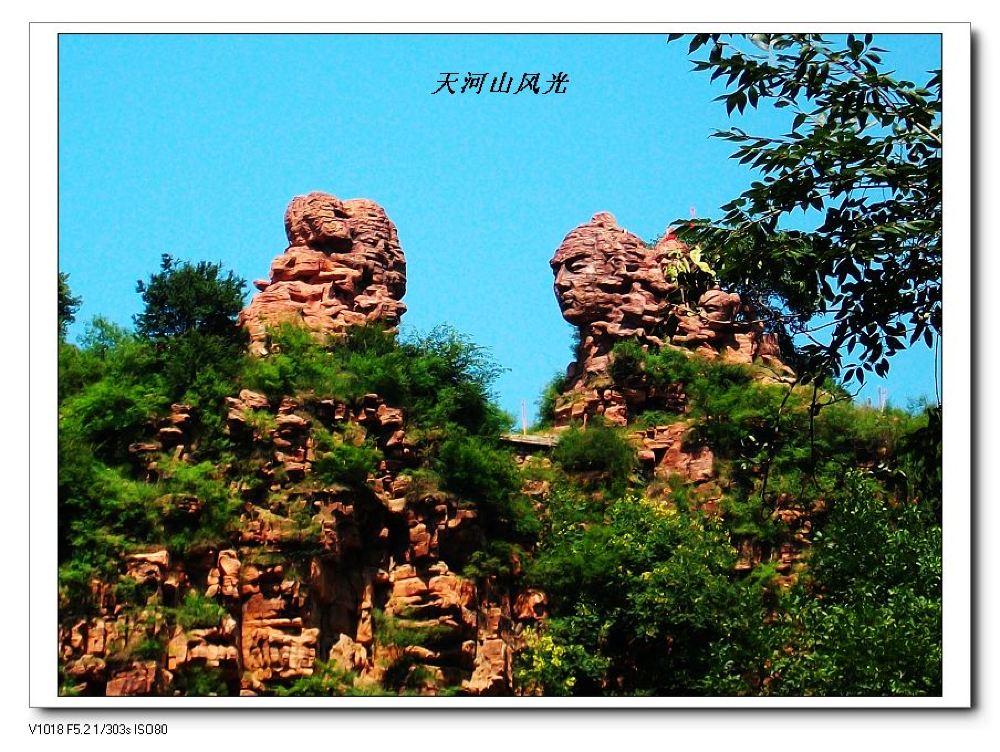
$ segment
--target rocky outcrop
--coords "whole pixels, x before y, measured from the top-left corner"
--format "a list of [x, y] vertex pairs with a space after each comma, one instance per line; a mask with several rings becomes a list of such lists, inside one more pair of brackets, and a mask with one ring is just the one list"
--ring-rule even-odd
[[[420, 473], [422, 446], [408, 436], [405, 413], [373, 393], [350, 401], [314, 396], [275, 398], [246, 389], [226, 399], [225, 427], [241, 469], [228, 490], [242, 505], [226, 545], [173, 561], [166, 550], [131, 553], [119, 571], [127, 587], [94, 580], [98, 614], [60, 629], [64, 679], [84, 695], [169, 695], [197, 688], [245, 695], [270, 694], [316, 672], [317, 664], [327, 662], [353, 675], [358, 683], [433, 694], [446, 688], [466, 694], [511, 693], [512, 625], [534, 622], [545, 611], [542, 593], [520, 601], [518, 620], [511, 617], [511, 595], [483, 580], [473, 580], [457, 572], [484, 543], [477, 507], [446, 493]], [[322, 336], [337, 335], [352, 326], [378, 322], [393, 330], [404, 311], [405, 264], [394, 226], [380, 206], [366, 200], [343, 201], [322, 192], [294, 198], [284, 218], [289, 247], [273, 262], [269, 279], [254, 282], [260, 290], [240, 316], [256, 355], [269, 354], [268, 327], [290, 320]], [[190, 405], [174, 404], [168, 415], [150, 422], [148, 437], [129, 446], [130, 455], [148, 482], [161, 481], [190, 459], [191, 433], [199, 418]], [[335, 462], [316, 468], [338, 446], [347, 444], [373, 461], [366, 478], [355, 469], [339, 474]], [[166, 494], [155, 502], [179, 520], [205, 512], [210, 502], [195, 495]], [[206, 671], [223, 684], [206, 685], [199, 676]], [[134, 611], [141, 596], [149, 612]]]
[[662, 255], [657, 249], [649, 248], [641, 238], [618, 226], [614, 217], [608, 213], [597, 213], [590, 222], [574, 229], [567, 235], [550, 262], [555, 276], [554, 289], [564, 318], [580, 330], [580, 343], [577, 361], [571, 366], [570, 379], [574, 381], [607, 374], [610, 349], [617, 340], [634, 337], [657, 346], [665, 344], [665, 324], [681, 287], [666, 276]]
[[365, 199], [342, 200], [325, 193], [315, 192], [292, 200], [284, 217], [289, 247], [272, 262], [269, 279], [253, 281], [259, 291], [240, 315], [240, 323], [249, 331], [251, 352], [259, 355], [268, 352], [267, 327], [286, 322], [302, 325], [322, 336], [340, 334], [352, 326], [381, 321], [388, 329], [394, 330], [406, 308], [401, 299], [405, 293], [406, 277], [405, 261], [394, 226], [380, 205]]
[[618, 225], [611, 213], [597, 213], [590, 221], [569, 232], [549, 263], [555, 276], [554, 291], [564, 318], [579, 329], [577, 359], [567, 368], [567, 391], [556, 407], [556, 426], [598, 415], [615, 425], [626, 425], [630, 408], [650, 395], [621, 391], [613, 387], [610, 376], [611, 350], [617, 341], [633, 340], [645, 347], [675, 347], [734, 362], [751, 363], [757, 358], [781, 370], [786, 370], [778, 359], [778, 342], [757, 323], [747, 321], [739, 295], [712, 288], [691, 299], [692, 292], [681, 283], [685, 275], [698, 270], [700, 261], [689, 247], [668, 233], [653, 246]]
[[[512, 691], [511, 663], [516, 624], [531, 623], [545, 616], [544, 594], [535, 591], [518, 598], [514, 617], [509, 594], [461, 575], [456, 571], [484, 542], [476, 507], [425, 483], [414, 471], [421, 466], [421, 447], [408, 438], [404, 414], [373, 393], [350, 403], [329, 399], [275, 401], [247, 389], [227, 400], [227, 430], [253, 460], [262, 485], [236, 489], [245, 499], [233, 546], [184, 561], [174, 561], [165, 549], [131, 554], [123, 561], [121, 574], [142, 588], [152, 613], [165, 604], [178, 607], [190, 592], [219, 606], [223, 615], [214, 624], [184, 626], [137, 616], [116, 600], [114, 587], [95, 581], [103, 605], [99, 616], [65, 627], [59, 635], [66, 676], [82, 694], [174, 694], [191, 671], [210, 670], [233, 694], [260, 695], [313, 674], [319, 660], [353, 673], [361, 685], [387, 682], [401, 689], [432, 694], [451, 686], [466, 694], [506, 694]], [[328, 449], [317, 445], [317, 433], [374, 446], [380, 458], [361, 487], [331, 483], [315, 477], [313, 464]], [[136, 451], [154, 470], [163, 449]], [[163, 645], [158, 658], [149, 660], [149, 649]], [[193, 497], [184, 502], [197, 507], [203, 502]]]
[[675, 478], [688, 485], [698, 485], [714, 478], [714, 454], [708, 446], [692, 446], [687, 443], [687, 435], [690, 427], [685, 421], [661, 426], [652, 427], [636, 433], [634, 436], [641, 444], [637, 459], [651, 471], [653, 477], [663, 480]]

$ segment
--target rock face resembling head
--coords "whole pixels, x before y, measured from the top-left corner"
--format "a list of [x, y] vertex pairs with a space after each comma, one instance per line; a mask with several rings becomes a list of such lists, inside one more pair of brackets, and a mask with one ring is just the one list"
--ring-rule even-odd
[[338, 335], [351, 326], [380, 322], [388, 329], [395, 330], [406, 307], [401, 301], [406, 289], [405, 259], [398, 240], [396, 229], [380, 205], [365, 199], [341, 200], [329, 194], [316, 192], [292, 199], [285, 215], [285, 226], [289, 247], [272, 262], [269, 279], [253, 282], [259, 291], [241, 314], [239, 322], [249, 330], [252, 353], [267, 353], [267, 328], [287, 321], [302, 325], [321, 335]]
[[617, 225], [614, 217], [608, 213], [598, 213], [587, 223], [576, 228], [568, 234], [550, 262], [555, 278], [553, 287], [565, 320], [577, 326], [598, 325], [616, 337], [653, 335], [654, 329], [661, 324], [666, 310], [670, 305], [669, 296], [679, 288], [666, 279], [661, 261], [662, 252], [648, 247], [642, 239]]
[[[590, 376], [606, 375], [610, 351], [617, 340], [632, 338], [658, 347], [664, 344], [664, 327], [674, 307], [673, 300], [680, 287], [664, 273], [671, 252], [686, 253], [686, 246], [669, 237], [651, 248], [639, 237], [618, 226], [613, 215], [602, 211], [567, 235], [549, 263], [554, 273], [554, 291], [564, 318], [580, 329], [580, 349], [577, 362], [570, 367], [569, 376], [572, 381]], [[663, 243], [674, 244], [668, 248]]]
[[731, 361], [748, 363], [758, 356], [775, 358], [778, 351], [774, 337], [764, 334], [761, 325], [737, 320], [742, 307], [739, 295], [714, 288], [697, 293], [677, 283], [681, 267], [690, 268], [691, 249], [669, 232], [651, 248], [642, 239], [618, 225], [613, 215], [603, 212], [568, 233], [549, 263], [554, 274], [554, 291], [564, 318], [579, 329], [580, 338], [576, 361], [567, 368], [568, 389], [581, 399], [563, 399], [565, 410], [557, 407], [556, 425], [580, 418], [583, 414], [600, 414], [613, 422], [624, 425], [628, 400], [609, 387], [611, 350], [618, 340], [634, 340], [643, 346], [672, 346], [697, 351], [708, 357], [722, 357]]

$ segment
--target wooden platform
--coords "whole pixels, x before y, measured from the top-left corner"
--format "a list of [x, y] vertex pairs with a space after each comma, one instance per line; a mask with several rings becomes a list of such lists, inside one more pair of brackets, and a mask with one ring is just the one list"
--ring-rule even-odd
[[557, 445], [560, 437], [559, 434], [533, 434], [511, 433], [505, 433], [500, 436], [501, 440], [518, 446], [551, 448]]

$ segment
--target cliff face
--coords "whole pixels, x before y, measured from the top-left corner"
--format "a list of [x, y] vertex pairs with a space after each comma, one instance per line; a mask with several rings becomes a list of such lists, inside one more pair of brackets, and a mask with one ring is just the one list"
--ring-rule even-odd
[[[186, 521], [226, 514], [225, 543], [192, 540], [126, 548], [117, 574], [90, 580], [92, 613], [61, 621], [58, 638], [64, 686], [83, 695], [236, 695], [390, 693], [493, 695], [541, 691], [538, 685], [516, 683], [514, 664], [521, 650], [558, 670], [563, 647], [544, 652], [549, 589], [554, 609], [569, 613], [576, 605], [548, 585], [520, 577], [529, 559], [604, 524], [602, 506], [626, 497], [574, 476], [568, 461], [537, 456], [520, 459], [520, 470], [495, 446], [496, 432], [470, 437], [448, 416], [431, 425], [417, 422], [381, 386], [339, 398], [312, 386], [302, 389], [234, 388], [220, 412], [224, 451], [199, 446], [200, 433], [213, 417], [179, 402], [147, 424], [145, 435], [127, 448], [133, 467], [128, 481], [170, 490], [170, 478], [209, 465], [213, 483], [162, 494], [149, 505], [177, 530], [202, 529]], [[695, 251], [668, 235], [650, 248], [604, 212], [569, 233], [551, 260], [556, 298], [566, 320], [579, 328], [580, 344], [554, 411], [554, 432], [537, 444], [521, 439], [533, 454], [549, 452], [570, 425], [605, 422], [637, 465], [625, 469], [636, 502], [676, 515], [681, 505], [670, 495], [682, 486], [685, 512], [724, 519], [724, 497], [736, 484], [718, 468], [739, 464], [743, 487], [753, 488], [760, 473], [757, 433], [767, 442], [766, 407], [759, 408], [736, 441], [753, 438], [753, 456], [729, 457], [700, 435], [687, 381], [705, 364], [734, 366], [748, 392], [754, 382], [770, 388], [794, 381], [775, 345], [734, 294], [704, 285], [693, 295], [687, 276], [699, 268]], [[404, 310], [405, 260], [390, 219], [375, 203], [315, 193], [292, 200], [284, 219], [290, 246], [273, 261], [270, 277], [238, 319], [251, 335], [251, 365], [293, 368], [270, 327], [289, 321], [303, 327], [319, 341], [360, 324], [379, 323], [393, 333]], [[769, 560], [783, 583], [794, 579], [826, 502], [795, 498], [784, 490], [767, 500], [761, 487], [758, 524], [733, 528], [727, 578]], [[497, 554], [496, 519], [532, 517], [533, 531]], [[467, 477], [478, 473], [494, 483], [514, 482], [519, 511], [504, 508]], [[454, 487], [442, 481], [442, 453], [451, 431], [463, 481]], [[651, 377], [643, 354], [670, 357], [681, 377]], [[568, 487], [576, 497], [561, 500], [564, 519], [552, 524], [547, 505]], [[315, 346], [320, 371], [335, 368], [334, 348]], [[468, 566], [483, 555], [502, 560], [503, 570]], [[457, 399], [461, 411], [471, 404], [467, 391]], [[579, 566], [579, 557], [566, 557], [559, 565]]]
[[[230, 692], [251, 695], [312, 675], [317, 658], [357, 675], [359, 686], [380, 686], [387, 671], [397, 671], [399, 687], [432, 693], [441, 686], [459, 687], [469, 695], [510, 691], [510, 645], [515, 627], [509, 594], [494, 592], [452, 572], [448, 561], [462, 561], [483, 542], [475, 508], [441, 492], [420, 490], [407, 472], [421, 463], [407, 436], [402, 412], [367, 394], [358, 409], [329, 399], [305, 405], [289, 398], [272, 405], [265, 396], [245, 390], [229, 401], [229, 434], [267, 460], [258, 467], [259, 486], [243, 489], [243, 509], [238, 522], [238, 545], [231, 549], [202, 551], [192, 559], [176, 560], [164, 549], [128, 556], [123, 573], [143, 590], [143, 603], [120, 601], [103, 582], [93, 586], [104, 591], [100, 616], [63, 627], [59, 640], [66, 671], [84, 694], [131, 695], [169, 693], [176, 677], [199, 667], [220, 670]], [[316, 446], [315, 428], [373, 441], [384, 457], [376, 476], [359, 488], [320, 484], [307, 488]], [[192, 593], [221, 608], [219, 624], [166, 627], [140, 608], [152, 600], [176, 608]], [[158, 659], [123, 661], [137, 646], [166, 640], [166, 653]], [[160, 470], [148, 458], [157, 447], [147, 444], [137, 448], [136, 459], [152, 477]], [[266, 414], [274, 427], [264, 432], [254, 426]], [[537, 618], [530, 610], [519, 619], [522, 624]], [[182, 450], [187, 439], [182, 431], [175, 439]]]
[[[408, 438], [405, 413], [372, 393], [352, 402], [317, 397], [276, 399], [245, 389], [226, 399], [226, 433], [247, 466], [233, 487], [242, 501], [230, 548], [197, 549], [180, 558], [163, 548], [129, 555], [121, 567], [129, 592], [97, 579], [91, 583], [99, 614], [60, 626], [59, 641], [64, 674], [78, 693], [116, 695], [175, 694], [204, 669], [225, 680], [214, 692], [247, 695], [272, 692], [314, 675], [318, 659], [351, 677], [342, 689], [360, 691], [458, 692], [475, 695], [511, 692], [511, 646], [520, 627], [541, 617], [542, 609], [521, 607], [521, 617], [512, 614], [512, 594], [486, 580], [473, 581], [452, 570], [485, 543], [476, 505], [417, 481], [424, 459], [419, 445]], [[251, 352], [266, 357], [270, 347], [268, 327], [288, 321], [303, 326], [320, 337], [343, 334], [349, 327], [377, 322], [393, 332], [404, 310], [405, 261], [394, 226], [380, 206], [368, 200], [342, 201], [328, 194], [314, 193], [292, 200], [284, 219], [290, 246], [272, 263], [270, 279], [255, 282], [260, 291], [239, 317], [251, 336]], [[168, 416], [153, 423], [148, 439], [129, 447], [139, 475], [149, 483], [165, 478], [164, 457], [190, 463], [196, 410], [176, 403]], [[318, 479], [314, 464], [332, 438], [354, 447], [370, 447], [379, 459], [376, 471], [348, 485]], [[207, 500], [192, 496], [164, 501], [177, 515], [203, 514]]]

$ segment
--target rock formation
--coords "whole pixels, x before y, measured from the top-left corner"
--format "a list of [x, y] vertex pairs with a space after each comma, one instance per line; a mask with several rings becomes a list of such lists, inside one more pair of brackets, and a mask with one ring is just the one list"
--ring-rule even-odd
[[[305, 404], [287, 397], [276, 404], [263, 395], [245, 390], [228, 401], [228, 430], [234, 441], [251, 442], [263, 485], [242, 491], [246, 502], [238, 524], [237, 546], [175, 563], [165, 549], [131, 554], [120, 572], [161, 604], [179, 604], [190, 591], [223, 607], [225, 614], [216, 625], [167, 631], [159, 621], [124, 606], [106, 583], [93, 582], [104, 593], [100, 615], [61, 629], [60, 647], [67, 676], [83, 694], [171, 695], [179, 674], [198, 667], [212, 669], [228, 683], [228, 692], [255, 696], [312, 674], [319, 659], [354, 673], [360, 683], [377, 686], [390, 670], [421, 679], [428, 694], [443, 686], [460, 687], [464, 695], [510, 693], [512, 648], [522, 627], [544, 617], [544, 593], [507, 594], [452, 571], [484, 544], [476, 508], [434, 488], [423, 488], [410, 473], [421, 464], [418, 447], [407, 438], [403, 413], [371, 393], [354, 404], [321, 399]], [[362, 489], [311, 482], [317, 430], [372, 441], [383, 458]], [[140, 470], [155, 477], [157, 469], [149, 451], [131, 453]], [[142, 644], [164, 644], [162, 657], [137, 654]], [[406, 634], [432, 634], [431, 644], [398, 642]], [[183, 422], [178, 447], [189, 443]], [[195, 514], [202, 509], [198, 499], [188, 499]]]
[[[544, 617], [544, 593], [510, 593], [456, 573], [485, 542], [476, 506], [420, 481], [421, 446], [408, 437], [405, 413], [372, 393], [349, 402], [321, 396], [272, 398], [244, 388], [226, 400], [225, 429], [248, 465], [247, 478], [230, 488], [244, 503], [227, 545], [173, 561], [165, 549], [130, 554], [122, 563], [119, 584], [93, 580], [97, 615], [61, 626], [59, 640], [65, 679], [74, 690], [85, 695], [170, 695], [183, 691], [184, 677], [209, 669], [229, 694], [264, 695], [313, 675], [320, 660], [352, 673], [359, 684], [374, 689], [386, 685], [433, 695], [446, 687], [467, 695], [510, 694], [512, 648], [522, 627]], [[393, 328], [404, 310], [405, 266], [394, 227], [380, 207], [367, 200], [344, 201], [315, 192], [292, 200], [285, 221], [290, 247], [272, 263], [271, 276], [241, 315], [257, 354], [267, 357], [267, 326], [291, 319], [322, 335], [342, 333], [349, 326], [378, 320]], [[146, 437], [128, 448], [140, 476], [158, 482], [175, 462], [187, 462], [199, 416], [191, 405], [174, 404], [168, 417], [152, 420]], [[365, 481], [347, 485], [317, 479], [314, 467], [332, 441], [371, 445], [379, 460]], [[165, 624], [162, 610], [180, 608], [189, 596], [215, 606], [220, 617], [200, 625]], [[168, 495], [157, 501], [177, 516], [205, 514], [206, 499]]]
[[579, 328], [578, 358], [567, 369], [567, 394], [557, 409], [557, 426], [598, 414], [614, 424], [626, 425], [630, 396], [612, 388], [609, 372], [611, 352], [615, 342], [632, 339], [644, 346], [684, 348], [709, 357], [721, 357], [733, 362], [750, 363], [759, 357], [781, 369], [776, 338], [763, 332], [762, 325], [740, 320], [743, 305], [739, 296], [716, 288], [707, 290], [694, 300], [679, 279], [679, 270], [693, 267], [691, 249], [669, 232], [652, 247], [619, 225], [611, 214], [603, 212], [568, 233], [549, 263], [555, 276], [554, 291], [565, 320]]
[[252, 352], [259, 355], [267, 352], [267, 327], [290, 321], [305, 326], [321, 335], [338, 335], [351, 326], [379, 321], [392, 330], [398, 325], [405, 308], [401, 300], [405, 292], [405, 261], [394, 226], [380, 205], [365, 199], [342, 200], [325, 193], [315, 192], [293, 199], [284, 216], [289, 247], [272, 262], [269, 279], [253, 281], [259, 291], [241, 314], [240, 322], [249, 332]]

